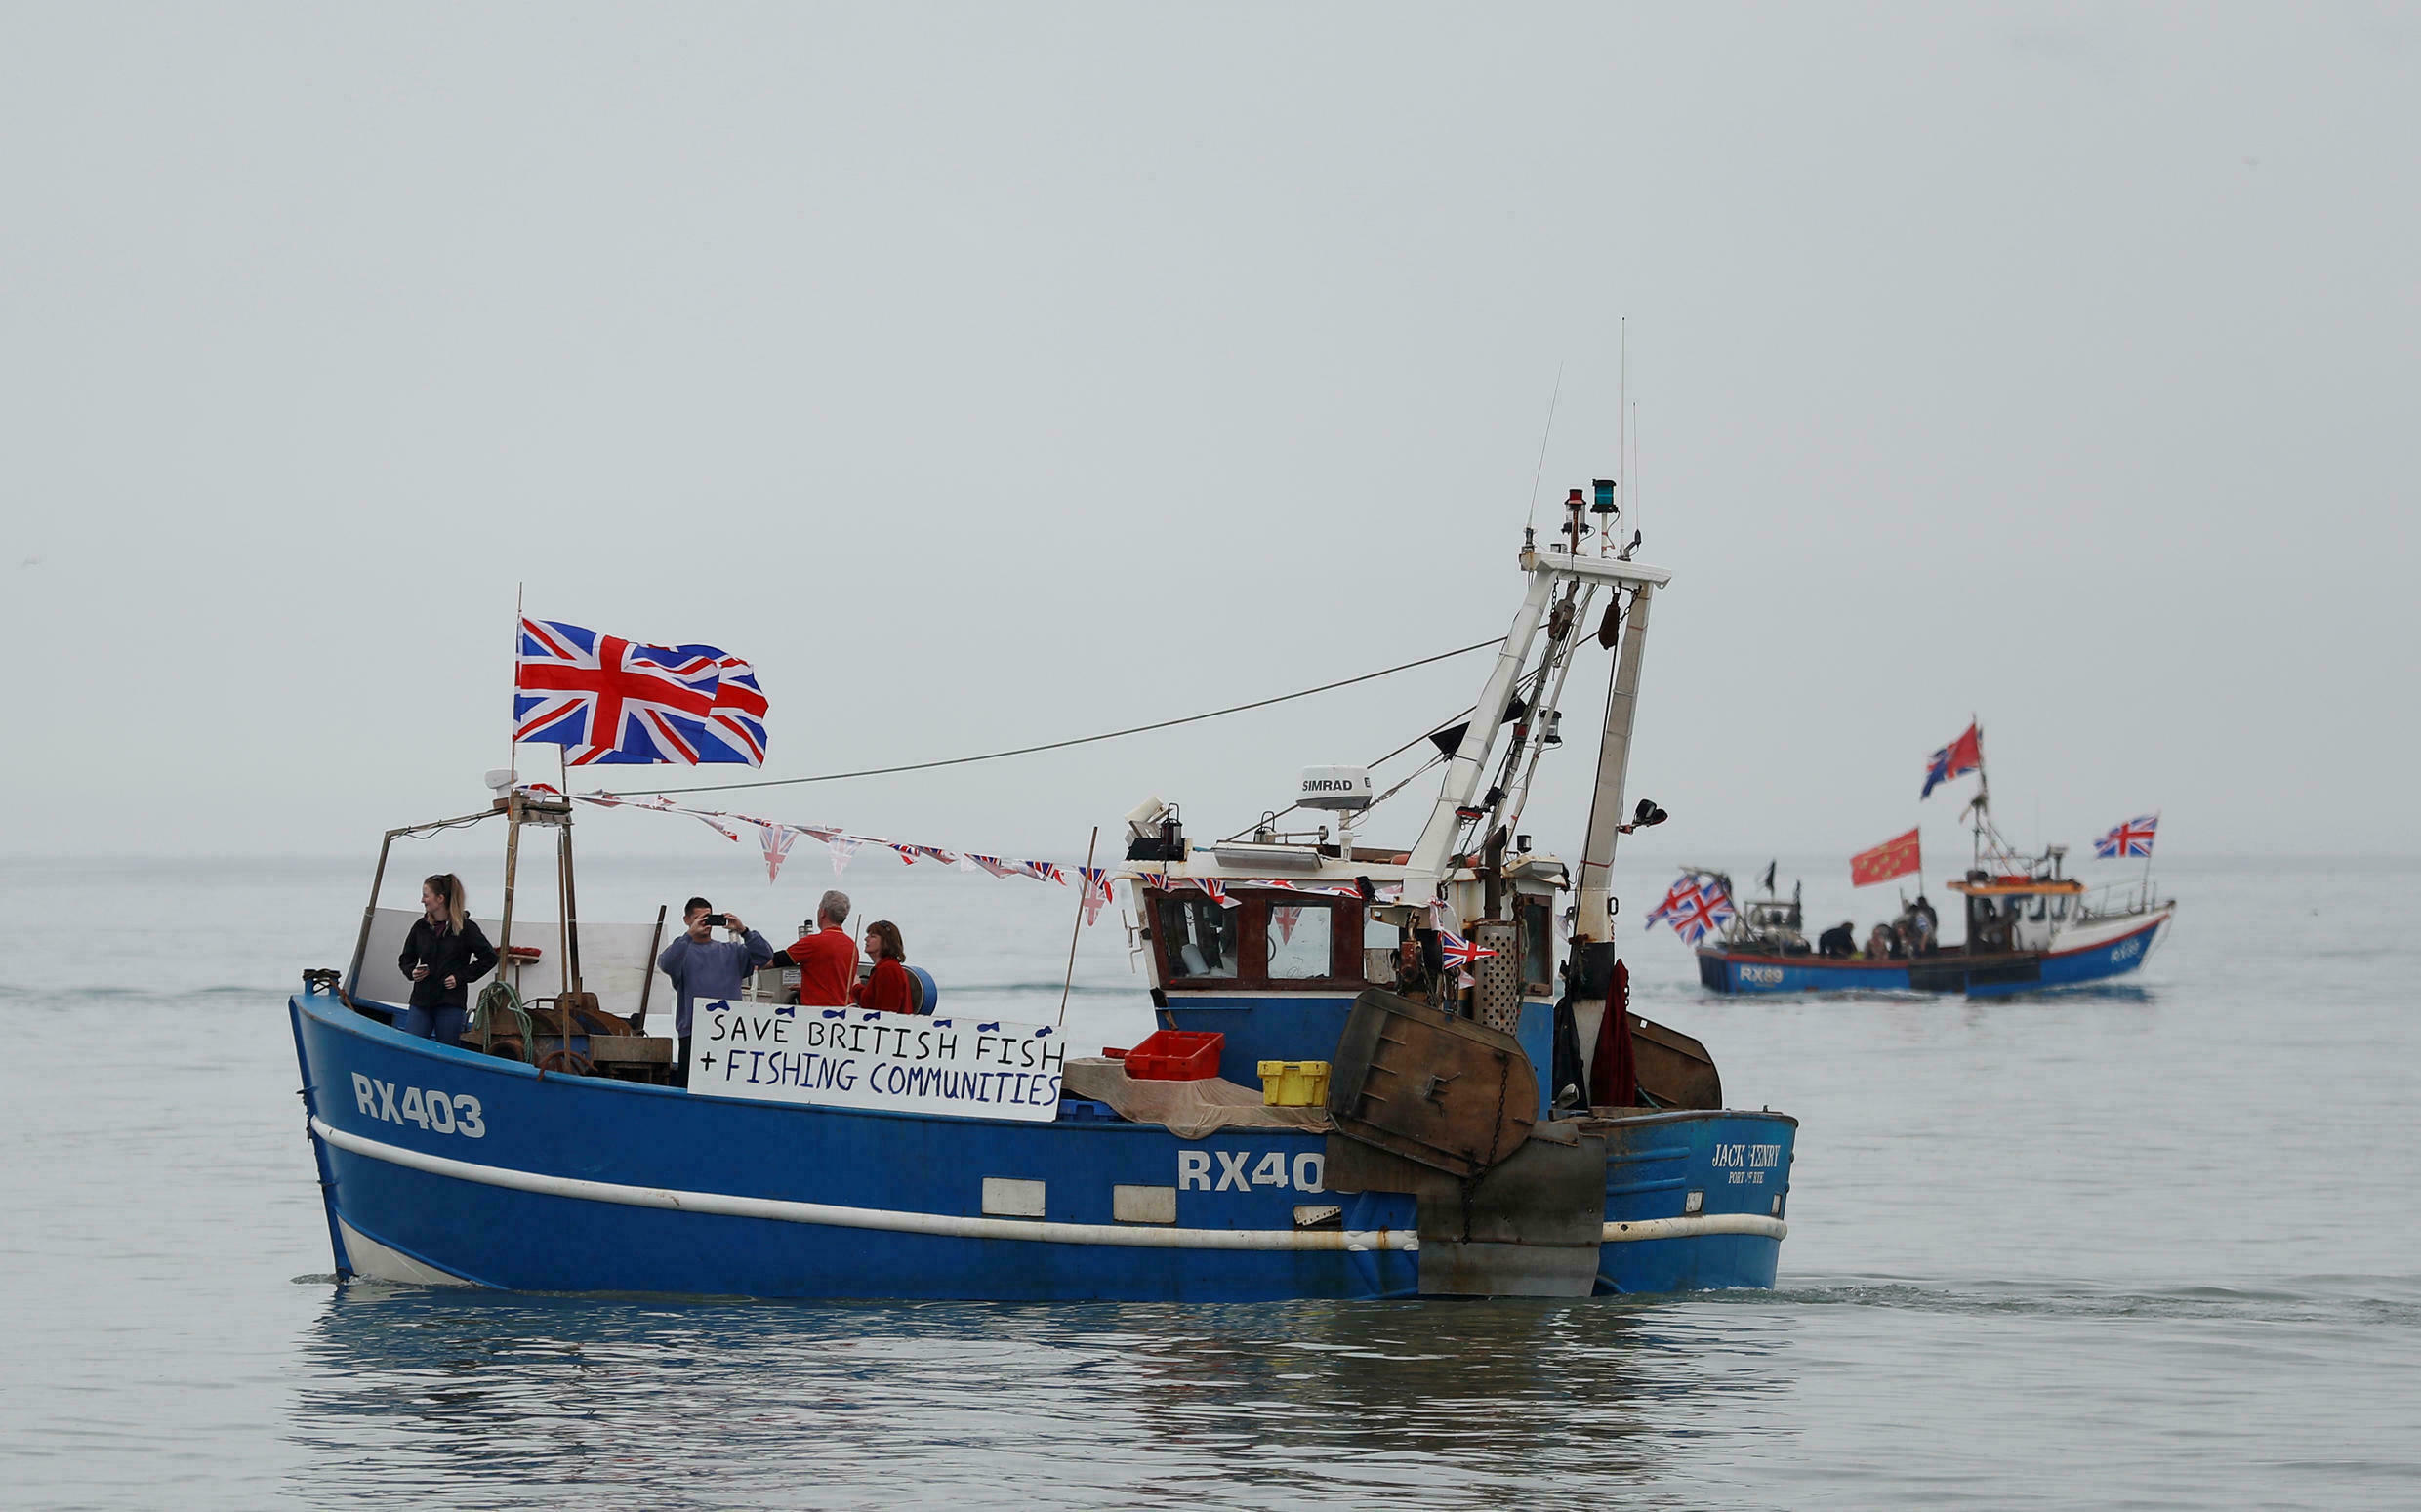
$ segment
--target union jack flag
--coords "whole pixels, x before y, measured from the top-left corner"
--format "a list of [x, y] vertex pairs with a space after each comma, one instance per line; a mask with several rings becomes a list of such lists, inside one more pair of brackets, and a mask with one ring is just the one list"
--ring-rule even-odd
[[[709, 736], [742, 755], [726, 758], [760, 768], [768, 746], [765, 725], [768, 705], [752, 665], [738, 658], [716, 653], [718, 657], [713, 710], [707, 722]], [[714, 652], [712, 647], [682, 647], [687, 651]]]
[[1698, 943], [1707, 934], [1734, 919], [1737, 913], [1723, 885], [1712, 879], [1686, 872], [1676, 880], [1662, 903], [1644, 920], [1650, 925], [1664, 920], [1691, 946]]
[[1445, 962], [1458, 970], [1464, 970], [1481, 959], [1494, 958], [1498, 953], [1494, 949], [1480, 947], [1451, 930], [1440, 930], [1439, 937], [1441, 954]]
[[836, 834], [825, 841], [833, 871], [836, 876], [841, 875], [856, 852], [867, 841], [844, 834]]
[[1112, 898], [1109, 867], [1080, 867], [1083, 889], [1083, 907], [1085, 921], [1088, 926], [1095, 923], [1102, 909]]
[[778, 880], [779, 871], [800, 833], [786, 826], [768, 825], [759, 828], [760, 842], [770, 881]]
[[2094, 841], [2096, 856], [2100, 858], [2151, 858], [2159, 815], [2155, 813], [2126, 820]]
[[760, 766], [765, 753], [765, 700], [750, 665], [712, 646], [639, 644], [568, 624], [524, 617], [520, 622], [514, 703], [514, 740], [566, 746], [570, 764], [727, 763]]

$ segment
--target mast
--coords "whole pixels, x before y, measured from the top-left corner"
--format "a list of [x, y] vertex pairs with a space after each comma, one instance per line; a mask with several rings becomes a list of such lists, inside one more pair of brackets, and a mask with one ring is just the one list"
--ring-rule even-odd
[[1406, 906], [1425, 907], [1433, 897], [1463, 821], [1461, 811], [1471, 804], [1512, 693], [1555, 586], [1555, 575], [1533, 551], [1525, 551], [1519, 562], [1531, 580], [1474, 710], [1473, 717], [1450, 760], [1432, 812], [1412, 851], [1401, 897]]
[[1595, 584], [1584, 589], [1569, 593], [1558, 610], [1568, 621], [1564, 635], [1550, 646], [1549, 655], [1555, 659], [1548, 687], [1530, 715], [1536, 732], [1526, 761], [1503, 805], [1501, 827], [1508, 831], [1518, 830], [1539, 763], [1549, 744], [1548, 736], [1556, 732], [1562, 695], [1589, 609], [1594, 603]]
[[1980, 720], [1971, 710], [1971, 727], [1976, 735], [1978, 790], [1969, 806], [1973, 819], [1973, 857], [1971, 867], [1982, 867], [1984, 855], [1984, 837], [1990, 827], [1989, 810], [1989, 777], [1985, 760]]
[[[1567, 582], [1546, 622], [1548, 640], [1532, 692], [1533, 709], [1516, 725], [1516, 742], [1507, 754], [1503, 795], [1489, 821], [1489, 837], [1517, 832], [1539, 761], [1548, 746], [1562, 743], [1559, 731], [1562, 696], [1599, 584], [1575, 578]], [[1593, 479], [1597, 497], [1594, 506], [1585, 505], [1577, 487], [1568, 499], [1564, 552], [1580, 560], [1581, 542], [1591, 529], [1582, 518], [1585, 511], [1599, 514], [1605, 530], [1612, 530], [1617, 518], [1614, 480]], [[1527, 753], [1521, 748], [1524, 733], [1529, 736]]]
[[1595, 788], [1578, 874], [1578, 914], [1575, 932], [1600, 942], [1611, 939], [1610, 874], [1622, 817], [1627, 762], [1632, 741], [1639, 679], [1654, 585], [1643, 580], [1634, 589], [1611, 680], [1601, 739]]
[[[1426, 907], [1448, 871], [1454, 845], [1470, 810], [1511, 694], [1559, 581], [1635, 588], [1634, 615], [1649, 590], [1670, 581], [1665, 569], [1613, 558], [1588, 557], [1551, 548], [1546, 551], [1526, 550], [1519, 560], [1530, 585], [1475, 708], [1472, 723], [1450, 761], [1429, 820], [1409, 855], [1402, 900], [1408, 907]], [[1641, 637], [1634, 631], [1618, 662], [1617, 686], [1622, 690], [1622, 740], [1617, 756], [1615, 803], [1619, 808], [1621, 764], [1627, 759], [1630, 704], [1635, 694]], [[1608, 755], [1601, 745], [1600, 765], [1601, 796]], [[1580, 637], [1568, 632], [1567, 651]], [[1598, 893], [1604, 893], [1602, 868]], [[1610, 861], [1611, 844], [1602, 849]]]

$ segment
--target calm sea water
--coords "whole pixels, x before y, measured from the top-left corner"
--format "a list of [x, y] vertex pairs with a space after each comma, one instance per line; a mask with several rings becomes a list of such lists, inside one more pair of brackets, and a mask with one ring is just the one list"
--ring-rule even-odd
[[[333, 1284], [282, 1002], [299, 970], [349, 955], [366, 865], [0, 863], [0, 1020], [17, 1051], [0, 1068], [13, 1158], [0, 1166], [0, 1505], [54, 1507], [458, 1506], [1220, 1505], [2406, 1507], [2421, 1505], [2421, 1160], [2416, 1159], [2421, 863], [2248, 861], [2163, 866], [2185, 908], [2174, 938], [2122, 988], [1987, 1003], [1883, 998], [1743, 1003], [1704, 998], [1672, 937], [1626, 941], [1645, 1013], [1703, 1037], [1736, 1104], [1790, 1110], [1803, 1121], [1780, 1290], [1597, 1302], [1228, 1306], [744, 1305], [511, 1296]], [[962, 1006], [1056, 1012], [1073, 900], [1040, 884], [897, 876], [860, 860], [846, 879], [873, 913], [893, 916]], [[595, 863], [582, 877], [589, 917], [640, 919], [696, 887], [766, 923], [797, 920], [829, 875], [812, 854], [776, 889], [736, 862]], [[1143, 1023], [1117, 929], [1084, 938], [1071, 1028], [1116, 1043]], [[1815, 913], [1875, 911], [1812, 887]]]

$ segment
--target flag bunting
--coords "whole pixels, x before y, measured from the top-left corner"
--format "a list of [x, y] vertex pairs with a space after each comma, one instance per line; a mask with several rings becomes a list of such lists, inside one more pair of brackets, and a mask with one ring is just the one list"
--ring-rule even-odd
[[[1045, 859], [1020, 859], [859, 835], [835, 826], [788, 823], [748, 814], [683, 806], [664, 795], [644, 800], [599, 793], [571, 795], [578, 801], [605, 808], [627, 808], [690, 817], [736, 843], [743, 826], [758, 829], [770, 879], [776, 879], [798, 838], [804, 837], [825, 845], [838, 876], [860, 849], [871, 846], [891, 852], [906, 866], [926, 860], [1005, 879], [1019, 878], [1068, 885], [1073, 873], [1087, 893], [1084, 906], [1087, 923], [1096, 922], [1101, 907], [1112, 897], [1112, 868], [1070, 866]], [[1361, 898], [1357, 885], [1319, 884], [1271, 879], [1172, 878], [1161, 872], [1138, 873], [1144, 884], [1166, 891], [1198, 890], [1224, 909], [1241, 904], [1231, 890], [1238, 887], [1284, 890], [1295, 894]], [[1376, 901], [1393, 901], [1400, 896], [1400, 883], [1382, 883], [1375, 888]], [[522, 791], [535, 792], [543, 785], [525, 784]]]

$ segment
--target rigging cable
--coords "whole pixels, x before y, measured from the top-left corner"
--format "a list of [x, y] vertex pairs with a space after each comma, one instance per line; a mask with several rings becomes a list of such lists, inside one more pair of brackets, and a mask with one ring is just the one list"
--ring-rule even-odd
[[1502, 642], [1499, 636], [1385, 669], [1265, 699], [1185, 716], [1097, 734], [994, 752], [935, 760], [783, 779], [770, 779], [685, 787], [609, 790], [601, 796], [619, 797], [639, 794], [682, 794], [728, 791], [816, 783], [933, 769], [1061, 749], [1188, 724], [1270, 706], [1364, 682], [1451, 659]]

